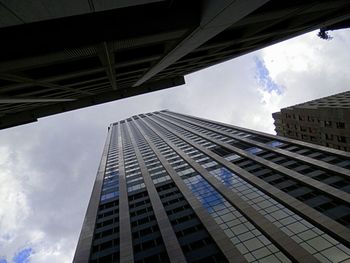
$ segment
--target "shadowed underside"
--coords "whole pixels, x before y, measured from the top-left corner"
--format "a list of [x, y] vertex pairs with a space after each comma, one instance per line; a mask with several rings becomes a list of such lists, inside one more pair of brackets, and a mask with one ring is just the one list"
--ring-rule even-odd
[[75, 1], [12, 1], [0, 0], [0, 58], [0, 129], [35, 121], [41, 117], [184, 84], [184, 76], [193, 72], [318, 28], [330, 28], [349, 23], [350, 5], [349, 1], [334, 1], [328, 0], [318, 1], [239, 0], [233, 1], [158, 1], [152, 0], [114, 1], [79, 0]]

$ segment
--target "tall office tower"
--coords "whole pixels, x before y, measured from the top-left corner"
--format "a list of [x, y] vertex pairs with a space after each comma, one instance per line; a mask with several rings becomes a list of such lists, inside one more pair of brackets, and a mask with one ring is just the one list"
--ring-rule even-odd
[[278, 135], [313, 143], [345, 151], [350, 151], [350, 91], [345, 92], [322, 98], [282, 109], [281, 112], [277, 112], [272, 115], [275, 120], [275, 129]]
[[109, 262], [304, 262], [350, 262], [350, 153], [345, 152], [234, 126], [168, 111], [162, 111], [134, 116], [110, 125], [100, 165], [75, 255], [74, 262], [104, 263]]

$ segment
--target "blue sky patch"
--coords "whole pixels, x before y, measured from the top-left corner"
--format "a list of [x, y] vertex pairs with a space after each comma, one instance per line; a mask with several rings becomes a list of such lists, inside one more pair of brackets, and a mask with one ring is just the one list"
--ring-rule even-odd
[[[25, 248], [19, 252], [14, 256], [13, 261], [15, 263], [28, 263], [30, 262], [29, 259], [30, 256], [33, 252], [32, 248]], [[0, 263], [2, 263], [1, 260]]]
[[267, 69], [264, 61], [258, 57], [257, 56], [253, 59], [255, 60], [256, 70], [256, 78], [258, 82], [259, 85], [266, 91], [270, 92], [275, 91], [280, 96], [283, 92], [283, 87], [279, 85], [271, 79], [268, 69]]

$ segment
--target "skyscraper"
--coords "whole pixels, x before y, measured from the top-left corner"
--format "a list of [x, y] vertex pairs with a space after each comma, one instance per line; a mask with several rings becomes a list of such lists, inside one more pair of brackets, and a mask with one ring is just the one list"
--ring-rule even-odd
[[350, 262], [350, 154], [345, 152], [234, 126], [168, 111], [162, 111], [142, 114], [109, 125], [107, 139], [73, 262], [270, 262]]
[[281, 109], [281, 112], [277, 112], [272, 115], [275, 120], [275, 129], [278, 135], [313, 143], [329, 147], [346, 151], [350, 151], [350, 91], [345, 92], [307, 102], [293, 106]]

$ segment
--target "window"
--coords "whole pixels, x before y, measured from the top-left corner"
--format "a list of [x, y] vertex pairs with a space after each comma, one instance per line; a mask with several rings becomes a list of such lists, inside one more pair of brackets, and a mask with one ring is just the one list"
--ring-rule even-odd
[[224, 157], [228, 155], [234, 153], [231, 150], [224, 148], [220, 146], [217, 147], [212, 150], [212, 151], [222, 157]]
[[272, 141], [266, 144], [269, 146], [274, 147], [278, 147], [282, 145], [283, 145], [283, 143], [279, 141]]
[[346, 128], [345, 127], [345, 123], [343, 122], [336, 122], [336, 127], [342, 129]]
[[262, 149], [257, 147], [253, 147], [245, 150], [249, 152], [250, 152], [250, 153], [255, 155], [256, 154], [262, 151]]
[[313, 122], [315, 121], [315, 118], [312, 116], [308, 116], [308, 121]]
[[101, 201], [102, 201], [113, 198], [117, 196], [117, 192], [110, 192], [112, 193], [103, 194], [101, 197]]
[[346, 141], [346, 137], [344, 136], [337, 136], [338, 143], [339, 142], [345, 143]]
[[318, 132], [317, 131], [316, 128], [310, 127], [309, 130], [309, 132], [314, 134]]
[[333, 140], [333, 134], [326, 134], [326, 140]]
[[325, 128], [326, 127], [331, 127], [332, 126], [332, 122], [330, 121], [324, 121]]

